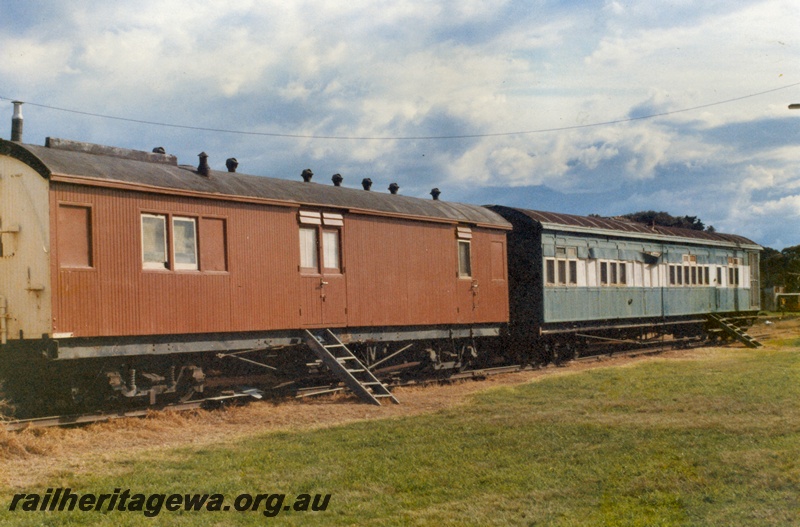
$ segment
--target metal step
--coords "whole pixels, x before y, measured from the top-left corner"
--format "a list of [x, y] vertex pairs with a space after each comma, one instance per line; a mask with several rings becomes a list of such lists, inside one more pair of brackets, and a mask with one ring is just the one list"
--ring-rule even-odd
[[763, 346], [763, 345], [740, 328], [721, 316], [716, 314], [709, 314], [708, 318], [720, 329], [730, 336], [743, 343], [748, 347], [753, 348], [758, 348]]
[[[325, 363], [332, 372], [363, 400], [375, 405], [381, 405], [379, 398], [389, 398], [394, 404], [399, 404], [398, 400], [392, 395], [388, 388], [369, 371], [364, 365], [338, 338], [329, 328], [313, 334], [310, 330], [304, 330], [303, 338], [312, 351]], [[339, 355], [334, 355], [332, 350], [336, 350]], [[347, 362], [347, 367], [343, 364]]]

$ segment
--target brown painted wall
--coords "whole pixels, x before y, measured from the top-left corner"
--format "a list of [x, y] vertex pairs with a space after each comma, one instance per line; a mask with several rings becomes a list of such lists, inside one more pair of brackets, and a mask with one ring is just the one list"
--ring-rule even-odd
[[[473, 229], [472, 250], [472, 279], [457, 278], [457, 241], [455, 225], [435, 224], [362, 216], [348, 216], [345, 232], [345, 260], [347, 280], [349, 320], [351, 325], [414, 325], [493, 322], [508, 320], [508, 301], [504, 267], [500, 273], [502, 280], [491, 280], [489, 253], [492, 242], [499, 243], [505, 251], [505, 233], [483, 229]], [[473, 295], [473, 279], [478, 283], [477, 295]]]
[[[304, 290], [300, 274], [297, 208], [227, 202], [53, 183], [50, 191], [51, 229], [54, 241], [64, 233], [82, 232], [64, 225], [59, 233], [59, 204], [81, 205], [90, 209], [91, 239], [91, 268], [63, 266], [58, 253], [63, 244], [52, 243], [53, 332], [85, 336], [107, 336], [296, 329], [307, 323], [301, 314]], [[472, 295], [471, 280], [457, 278], [455, 225], [346, 214], [342, 235], [342, 258], [348, 326], [447, 324], [461, 322], [503, 322], [509, 315], [504, 267], [493, 274], [501, 280], [492, 280], [492, 247], [502, 252], [505, 266], [505, 232], [473, 228], [472, 253], [473, 278], [478, 281], [478, 295]], [[143, 270], [141, 260], [141, 213], [167, 214], [199, 218], [200, 271]], [[226, 227], [227, 271], [204, 271], [203, 218], [223, 219]], [[215, 253], [207, 258], [218, 269], [220, 255]]]

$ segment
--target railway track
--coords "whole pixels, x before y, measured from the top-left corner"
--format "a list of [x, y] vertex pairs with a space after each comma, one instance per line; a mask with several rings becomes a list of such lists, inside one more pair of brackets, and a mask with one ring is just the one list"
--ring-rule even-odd
[[[41, 428], [61, 426], [77, 426], [123, 418], [143, 417], [155, 411], [184, 411], [205, 408], [214, 408], [263, 398], [263, 392], [255, 389], [246, 390], [182, 403], [166, 404], [113, 412], [102, 412], [94, 414], [79, 414], [41, 417], [6, 421], [2, 424], [6, 431], [16, 431], [32, 428]], [[509, 365], [504, 366], [474, 369], [449, 374], [445, 377], [425, 379], [418, 379], [388, 383], [389, 387], [421, 386], [471, 380], [482, 380], [491, 376], [542, 368], [528, 365]], [[671, 340], [633, 349], [594, 354], [575, 358], [558, 365], [551, 364], [544, 367], [568, 367], [570, 363], [593, 362], [616, 358], [658, 354], [679, 347], [701, 347], [708, 342], [693, 340], [681, 341]], [[294, 392], [296, 398], [314, 397], [346, 391], [346, 386], [325, 385], [321, 386], [299, 388]]]
[[261, 399], [260, 392], [256, 391], [247, 391], [195, 400], [183, 403], [166, 404], [113, 412], [103, 412], [92, 414], [76, 414], [56, 416], [49, 416], [5, 421], [3, 425], [6, 431], [16, 431], [31, 428], [43, 428], [59, 426], [69, 426], [82, 425], [123, 418], [143, 417], [155, 411], [184, 411], [205, 408], [213, 408], [236, 402], [242, 402], [252, 398]]

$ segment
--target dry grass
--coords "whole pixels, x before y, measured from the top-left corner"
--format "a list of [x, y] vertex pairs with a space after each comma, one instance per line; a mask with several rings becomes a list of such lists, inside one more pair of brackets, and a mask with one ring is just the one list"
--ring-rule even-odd
[[[616, 358], [595, 362], [575, 364], [567, 368], [552, 368], [495, 376], [483, 381], [468, 381], [452, 385], [402, 388], [395, 391], [402, 404], [377, 407], [361, 404], [351, 397], [340, 395], [299, 401], [291, 400], [278, 403], [261, 402], [217, 411], [167, 412], [156, 413], [144, 418], [121, 419], [82, 427], [70, 428], [31, 429], [12, 433], [0, 431], [0, 486], [8, 488], [31, 488], [45, 481], [51, 487], [60, 479], [87, 473], [109, 473], [110, 462], [121, 456], [183, 446], [225, 445], [263, 432], [283, 430], [300, 431], [365, 420], [394, 418], [427, 413], [463, 404], [470, 395], [491, 387], [517, 385], [556, 375], [566, 375], [592, 368], [618, 366], [645, 361], [684, 360], [701, 359], [710, 355], [735, 353], [737, 348], [705, 348], [701, 349], [671, 351], [655, 357]], [[762, 339], [783, 339], [800, 336], [800, 319], [782, 319], [768, 325], [759, 325], [752, 333]]]

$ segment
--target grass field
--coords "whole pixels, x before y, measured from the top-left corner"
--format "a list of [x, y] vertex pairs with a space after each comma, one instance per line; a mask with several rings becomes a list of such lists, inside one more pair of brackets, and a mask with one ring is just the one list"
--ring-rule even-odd
[[[693, 351], [682, 359], [649, 360], [620, 367], [601, 368], [544, 377], [536, 382], [481, 392], [461, 407], [407, 418], [374, 420], [313, 430], [262, 434], [214, 446], [173, 448], [110, 457], [102, 474], [61, 472], [33, 488], [0, 488], [0, 524], [19, 525], [538, 525], [568, 526], [605, 525], [677, 526], [800, 525], [800, 352], [789, 342], [776, 343], [765, 350], [715, 348]], [[222, 493], [230, 511], [162, 511], [152, 519], [141, 512], [23, 512], [21, 500], [14, 512], [7, 511], [15, 493], [41, 493], [63, 486], [83, 494], [130, 490], [132, 494]], [[243, 493], [287, 494], [275, 517], [264, 516], [263, 511], [278, 504], [276, 496], [262, 500], [257, 511], [234, 512], [234, 498]], [[299, 494], [331, 494], [326, 511], [283, 511]]]

